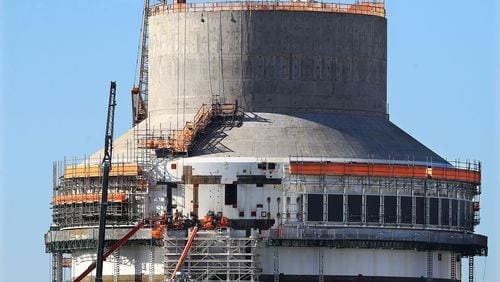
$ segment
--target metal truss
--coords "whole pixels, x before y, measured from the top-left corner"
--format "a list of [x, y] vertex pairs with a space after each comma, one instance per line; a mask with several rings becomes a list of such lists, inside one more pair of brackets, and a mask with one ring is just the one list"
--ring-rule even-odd
[[[261, 270], [256, 266], [256, 256], [255, 251], [258, 241], [258, 237], [253, 234], [250, 236], [238, 236], [230, 229], [222, 229], [217, 230], [203, 230], [198, 232], [185, 263], [182, 269], [195, 281], [256, 281]], [[172, 272], [175, 266], [187, 240], [187, 235], [185, 231], [171, 231], [166, 234], [164, 241], [165, 255], [164, 267], [165, 265], [165, 274], [167, 279], [172, 276]]]

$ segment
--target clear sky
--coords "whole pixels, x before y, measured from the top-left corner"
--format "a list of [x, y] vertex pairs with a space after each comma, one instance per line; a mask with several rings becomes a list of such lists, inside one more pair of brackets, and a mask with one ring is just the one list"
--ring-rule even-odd
[[[56, 0], [46, 1], [0, 1], [0, 192], [0, 281], [50, 281], [49, 255], [44, 252], [43, 234], [48, 230], [51, 220], [50, 200], [51, 196], [52, 160], [61, 160], [65, 156], [81, 156], [95, 152], [103, 144], [109, 80], [117, 80], [118, 88], [115, 137], [130, 127], [130, 88], [133, 83], [143, 0], [69, 1]], [[467, 1], [463, 0], [423, 0], [419, 1], [387, 0], [388, 24], [388, 96], [392, 121], [442, 156], [449, 158], [474, 159], [483, 161], [482, 220], [478, 232], [489, 236], [489, 257], [477, 260], [477, 281], [497, 281], [500, 262], [500, 207], [500, 145], [500, 116], [499, 55], [500, 7], [496, 0]]]

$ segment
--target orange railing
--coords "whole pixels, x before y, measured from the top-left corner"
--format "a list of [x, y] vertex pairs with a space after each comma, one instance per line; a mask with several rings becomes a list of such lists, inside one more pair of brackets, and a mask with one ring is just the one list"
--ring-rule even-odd
[[234, 104], [214, 104], [210, 106], [203, 104], [194, 116], [193, 121], [186, 122], [184, 128], [179, 130], [172, 130], [169, 134], [158, 136], [149, 137], [139, 140], [137, 144], [138, 148], [155, 149], [168, 149], [174, 152], [184, 153], [189, 151], [192, 143], [198, 134], [202, 132], [208, 125], [215, 116], [233, 116], [237, 114], [238, 108], [237, 103]]
[[150, 12], [152, 16], [172, 13], [187, 12], [204, 12], [227, 11], [303, 11], [326, 12], [370, 15], [382, 17], [386, 18], [386, 13], [384, 3], [366, 2], [360, 2], [356, 4], [333, 3], [317, 2], [299, 2], [259, 1], [228, 1], [226, 2], [212, 2], [169, 4], [162, 4], [151, 7]]
[[[94, 177], [98, 177], [102, 175], [101, 169], [99, 165], [94, 165], [81, 164], [73, 166], [66, 166], [64, 173], [64, 178]], [[110, 176], [136, 176], [142, 174], [142, 169], [138, 164], [134, 163], [129, 163], [127, 164], [113, 164], [110, 171]]]
[[426, 178], [449, 180], [462, 181], [470, 182], [479, 184], [481, 180], [481, 174], [479, 169], [473, 169], [449, 167], [431, 167], [423, 165], [386, 164], [368, 163], [354, 163], [316, 162], [290, 162], [290, 174], [303, 175], [344, 175], [367, 176], [390, 177], [403, 177]]
[[[52, 199], [52, 203], [55, 207], [55, 205], [59, 205], [73, 203], [87, 203], [100, 202], [102, 194], [98, 193], [93, 193], [91, 194], [80, 194], [64, 195], [54, 196]], [[108, 202], [121, 202], [125, 201], [127, 197], [125, 193], [109, 193], [108, 196]]]

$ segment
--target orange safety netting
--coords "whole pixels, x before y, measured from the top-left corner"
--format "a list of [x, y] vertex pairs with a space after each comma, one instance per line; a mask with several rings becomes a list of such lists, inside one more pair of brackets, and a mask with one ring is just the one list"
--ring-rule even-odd
[[405, 165], [383, 164], [361, 163], [342, 163], [296, 162], [290, 162], [290, 174], [317, 175], [345, 175], [368, 176], [395, 177], [404, 177], [427, 178], [462, 181], [480, 183], [481, 179], [481, 172], [468, 169], [434, 167], [430, 167], [419, 165]]
[[163, 4], [154, 6], [149, 10], [152, 16], [172, 13], [187, 12], [204, 12], [227, 11], [300, 11], [327, 12], [356, 14], [371, 15], [385, 18], [386, 14], [384, 3], [364, 2], [360, 2], [356, 4], [330, 3], [314, 2], [298, 2], [293, 1], [287, 2], [265, 1], [227, 1], [223, 2], [211, 2]]
[[[90, 165], [80, 164], [82, 165], [70, 166], [66, 166], [64, 173], [64, 178], [92, 177], [97, 177], [102, 176], [101, 166], [97, 165]], [[142, 170], [140, 166], [134, 163], [128, 164], [113, 164], [110, 171], [110, 176], [136, 176], [142, 174]]]
[[[100, 202], [102, 195], [99, 193], [94, 193], [90, 194], [80, 194], [64, 195], [54, 196], [52, 199], [52, 204], [57, 205], [73, 203], [87, 203]], [[121, 202], [125, 201], [127, 197], [125, 193], [109, 193], [108, 196], [108, 202]]]

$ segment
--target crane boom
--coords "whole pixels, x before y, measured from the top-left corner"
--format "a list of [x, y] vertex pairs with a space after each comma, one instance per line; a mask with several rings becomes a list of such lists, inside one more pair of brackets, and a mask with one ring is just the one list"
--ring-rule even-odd
[[116, 103], [116, 82], [111, 80], [108, 108], [106, 128], [105, 136], [104, 155], [102, 163], [103, 172], [102, 185], [102, 194], [100, 206], [99, 227], [96, 269], [96, 281], [98, 282], [102, 281], [102, 273], [105, 233], [106, 223], [107, 201], [109, 174], [111, 168], [112, 150], [113, 144], [112, 144], [114, 125], [114, 115]]
[[139, 83], [137, 87], [134, 85], [131, 90], [132, 106], [132, 114], [133, 122], [132, 120], [134, 126], [139, 123], [143, 120], [147, 118], [148, 114], [148, 72], [149, 68], [148, 45], [149, 17], [149, 0], [145, 0], [143, 18], [141, 41], [140, 67], [139, 72]]

